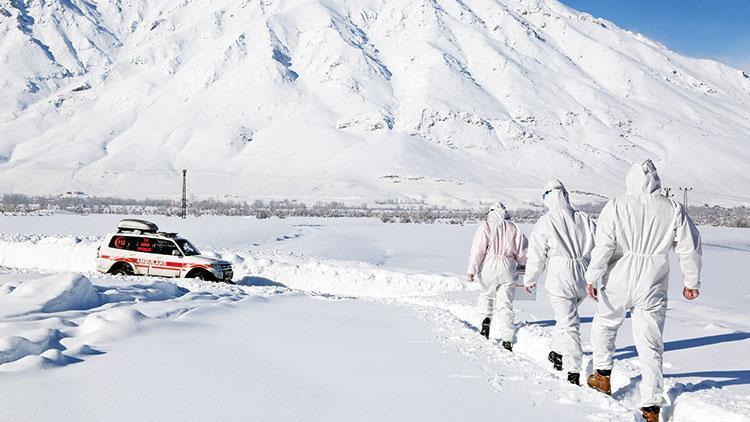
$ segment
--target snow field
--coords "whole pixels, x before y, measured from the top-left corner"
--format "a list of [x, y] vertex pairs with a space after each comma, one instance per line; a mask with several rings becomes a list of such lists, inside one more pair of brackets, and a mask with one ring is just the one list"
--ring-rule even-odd
[[[477, 335], [474, 286], [465, 284], [460, 276], [472, 227], [398, 225], [394, 233], [383, 234], [392, 226], [379, 227], [371, 221], [275, 221], [245, 250], [235, 232], [246, 233], [256, 222], [246, 219], [226, 227], [209, 218], [204, 223], [214, 226], [213, 234], [198, 229], [196, 244], [233, 245], [214, 253], [234, 263], [237, 286], [192, 281], [98, 275], [92, 269], [99, 238], [69, 236], [65, 228], [60, 235], [0, 235], [0, 258], [9, 273], [0, 277], [0, 303], [19, 289], [39, 293], [36, 301], [13, 300], [16, 316], [6, 317], [0, 325], [0, 371], [6, 372], [62, 366], [81, 361], [94, 365], [88, 356], [126, 347], [158, 333], [173, 333], [207, 319], [207, 315], [234, 315], [259, 298], [279, 304], [280, 297], [317, 298], [328, 301], [343, 297], [356, 303], [385, 304], [387, 309], [404, 310], [427, 324], [440, 347], [480, 366], [482, 372], [465, 379], [483, 379], [501, 397], [520, 392], [519, 416], [526, 407], [548, 409], [556, 406], [577, 409], [578, 419], [633, 420], [638, 396], [638, 367], [627, 321], [619, 336], [612, 399], [566, 384], [561, 374], [553, 372], [545, 358], [551, 343], [553, 323], [543, 291], [536, 302], [517, 303], [518, 336], [514, 354], [507, 354], [495, 341], [488, 342]], [[746, 351], [750, 328], [744, 304], [750, 294], [741, 277], [748, 269], [748, 238], [743, 230], [703, 228], [706, 265], [701, 299], [693, 305], [679, 299], [679, 274], [674, 264], [670, 307], [665, 334], [665, 393], [664, 421], [716, 420], [747, 421], [750, 414], [750, 395]], [[432, 259], [421, 254], [395, 233], [419, 234], [417, 238], [429, 238], [439, 231], [444, 238], [444, 252], [430, 251]], [[427, 269], [448, 268], [456, 270], [439, 273], [398, 268], [406, 255], [420, 262], [434, 262]], [[588, 328], [593, 309], [589, 300], [581, 308], [584, 348], [588, 353]], [[98, 226], [103, 216], [81, 219]], [[93, 288], [101, 305], [86, 298]], [[590, 372], [590, 355], [585, 355], [584, 364]], [[16, 219], [22, 228], [32, 219]], [[346, 330], [362, 330], [343, 321]], [[53, 311], [42, 311], [50, 303], [56, 304]], [[459, 255], [454, 261], [437, 257]], [[41, 278], [36, 272], [55, 273]], [[332, 239], [336, 247], [323, 241]]]
[[42, 276], [26, 273], [11, 273], [3, 272], [0, 276], [0, 308], [3, 318], [0, 324], [0, 372], [14, 372], [80, 362], [88, 356], [103, 353], [100, 349], [174, 320], [180, 316], [209, 304], [229, 304], [250, 295], [259, 296], [280, 293], [279, 288], [217, 286], [194, 280], [177, 280], [173, 282], [157, 279], [143, 278], [130, 280], [116, 277], [90, 278], [80, 273], [58, 273]]

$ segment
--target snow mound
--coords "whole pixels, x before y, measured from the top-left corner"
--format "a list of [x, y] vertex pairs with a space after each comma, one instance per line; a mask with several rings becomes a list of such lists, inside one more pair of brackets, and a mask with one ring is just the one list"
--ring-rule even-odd
[[100, 242], [98, 238], [64, 237], [12, 234], [2, 234], [0, 238], [0, 266], [4, 266], [22, 269], [36, 269], [43, 268], [48, 271], [63, 272], [95, 272], [95, 264], [96, 250]]
[[109, 342], [136, 334], [142, 331], [142, 323], [150, 319], [138, 310], [131, 308], [115, 308], [109, 310], [88, 315], [83, 321], [77, 331], [77, 336], [82, 338], [88, 343], [98, 343]]
[[98, 287], [99, 292], [102, 303], [132, 302], [149, 301], [162, 301], [176, 298], [182, 296], [186, 291], [173, 283], [161, 280], [144, 280], [142, 283], [119, 286], [106, 286]]
[[0, 372], [15, 372], [32, 371], [59, 367], [74, 363], [80, 362], [80, 359], [69, 356], [56, 349], [49, 349], [38, 355], [31, 354], [12, 362], [6, 364], [1, 367]]
[[0, 365], [10, 362], [16, 361], [30, 355], [39, 355], [48, 350], [60, 350], [65, 348], [60, 344], [60, 340], [65, 337], [59, 330], [49, 329], [39, 329], [25, 336], [9, 336], [0, 338]]
[[56, 274], [48, 276], [24, 281], [14, 287], [7, 287], [12, 290], [0, 298], [0, 313], [6, 316], [15, 316], [39, 312], [49, 313], [73, 310], [83, 310], [95, 308], [101, 305], [101, 300], [95, 288], [87, 278], [80, 274]]
[[427, 295], [441, 292], [467, 290], [461, 278], [427, 273], [412, 273], [382, 269], [367, 264], [316, 259], [298, 263], [281, 261], [276, 258], [257, 257], [250, 254], [236, 251], [229, 255], [236, 257], [232, 262], [235, 272], [235, 279], [238, 284], [258, 285], [259, 280], [266, 285], [277, 283], [293, 289], [345, 296], [389, 298], [418, 295]]

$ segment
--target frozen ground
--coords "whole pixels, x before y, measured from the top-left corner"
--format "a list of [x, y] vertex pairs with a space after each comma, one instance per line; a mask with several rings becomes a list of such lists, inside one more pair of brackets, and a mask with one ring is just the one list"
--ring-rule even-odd
[[[204, 420], [208, 419], [341, 420], [636, 420], [638, 367], [627, 322], [619, 338], [612, 399], [566, 384], [545, 360], [551, 338], [551, 315], [543, 292], [536, 302], [517, 302], [517, 320], [520, 326], [515, 354], [506, 353], [495, 341], [486, 342], [476, 333], [475, 288], [462, 282], [473, 226], [383, 224], [376, 220], [200, 218], [184, 220], [152, 217], [164, 230], [177, 230], [200, 246], [234, 262], [238, 286], [142, 277], [125, 278], [95, 274], [93, 258], [99, 240], [121, 217], [58, 215], [50, 217], [0, 217], [0, 396], [15, 406], [5, 406], [0, 420]], [[750, 421], [750, 324], [749, 315], [750, 230], [703, 228], [705, 273], [701, 299], [691, 304], [679, 297], [679, 273], [673, 272], [670, 311], [665, 331], [666, 421]], [[584, 340], [588, 340], [592, 302], [583, 303]]]

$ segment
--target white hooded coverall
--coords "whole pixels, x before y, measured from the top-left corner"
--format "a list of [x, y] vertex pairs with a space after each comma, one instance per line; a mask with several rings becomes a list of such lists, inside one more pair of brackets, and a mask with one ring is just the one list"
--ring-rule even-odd
[[497, 204], [492, 208], [487, 217], [479, 226], [473, 239], [468, 270], [468, 274], [478, 275], [480, 286], [480, 293], [478, 301], [479, 313], [484, 317], [491, 318], [496, 307], [497, 319], [500, 337], [505, 341], [513, 341], [515, 332], [514, 323], [513, 301], [514, 297], [514, 284], [518, 276], [518, 266], [526, 265], [527, 239], [518, 226], [509, 220], [510, 216], [502, 204]]
[[659, 194], [660, 180], [652, 161], [648, 160], [642, 164], [633, 164], [626, 177], [626, 194], [609, 201], [601, 212], [597, 226], [596, 243], [586, 275], [586, 280], [598, 289], [598, 301], [592, 325], [591, 338], [594, 368], [606, 370], [613, 368], [613, 357], [617, 332], [629, 310], [631, 314], [634, 340], [641, 364], [642, 380], [640, 385], [641, 405], [647, 407], [661, 404], [663, 388], [662, 358], [664, 346], [662, 336], [667, 307], [668, 266], [668, 252], [674, 248], [680, 264], [686, 288], [696, 289], [700, 288], [701, 254], [701, 242], [699, 232], [680, 204]]
[[563, 365], [568, 372], [581, 373], [582, 351], [580, 337], [579, 305], [586, 297], [586, 281], [584, 276], [594, 244], [594, 236], [595, 226], [592, 219], [585, 213], [572, 209], [569, 202], [567, 191], [559, 180], [551, 179], [545, 187], [544, 204], [548, 211], [537, 222], [533, 229], [529, 245], [525, 284], [528, 288], [535, 285], [543, 272], [547, 270], [545, 285], [556, 323], [552, 349], [563, 355]]

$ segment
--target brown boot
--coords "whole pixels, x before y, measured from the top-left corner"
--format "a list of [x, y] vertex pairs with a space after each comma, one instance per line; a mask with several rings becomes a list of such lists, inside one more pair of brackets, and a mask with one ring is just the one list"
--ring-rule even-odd
[[659, 418], [660, 408], [657, 406], [651, 406], [642, 408], [641, 407], [642, 415], [646, 422], [659, 422]]
[[588, 386], [607, 395], [611, 395], [611, 391], [610, 376], [602, 374], [596, 371], [588, 377], [587, 382]]

